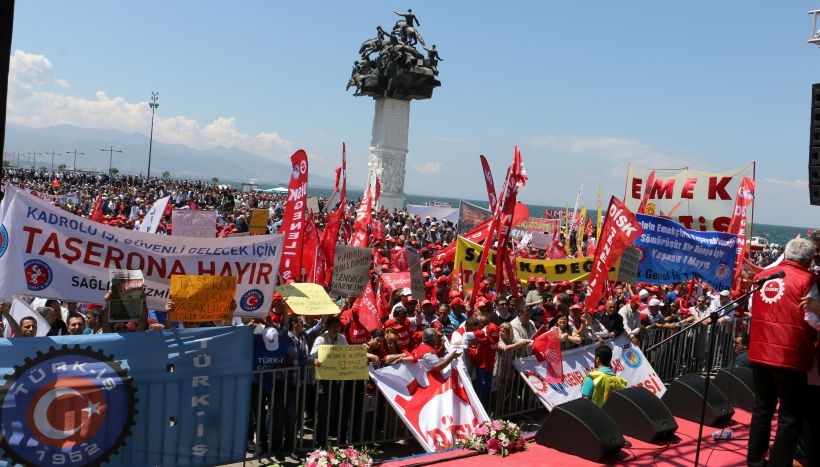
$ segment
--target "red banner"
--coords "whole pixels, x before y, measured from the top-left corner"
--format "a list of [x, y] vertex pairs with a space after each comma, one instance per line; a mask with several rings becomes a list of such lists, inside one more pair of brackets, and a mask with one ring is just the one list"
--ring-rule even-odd
[[399, 272], [397, 273], [389, 273], [381, 274], [380, 277], [383, 283], [387, 290], [392, 292], [393, 290], [411, 287], [411, 280], [409, 272]]
[[587, 310], [594, 309], [603, 293], [607, 280], [608, 271], [624, 250], [628, 246], [643, 233], [643, 229], [637, 221], [633, 213], [616, 197], [612, 196], [607, 211], [602, 230], [600, 244], [596, 250], [589, 281], [590, 294], [586, 298], [584, 304]]
[[364, 290], [353, 305], [359, 307], [359, 321], [370, 331], [384, 328], [380, 319], [380, 308], [370, 280], [367, 280]]
[[747, 223], [747, 209], [754, 201], [754, 193], [756, 186], [755, 181], [748, 177], [744, 177], [741, 182], [737, 193], [731, 219], [727, 232], [737, 235], [738, 239], [737, 241], [736, 260], [732, 284], [732, 290], [740, 290], [742, 281], [743, 259], [748, 256], [749, 247], [746, 241]]
[[[453, 241], [443, 248], [435, 255], [430, 260], [435, 264], [447, 264], [455, 261], [456, 247], [457, 242]], [[476, 243], [482, 243], [487, 237], [488, 227], [492, 219], [487, 219], [462, 236], [465, 238]]]
[[561, 350], [561, 343], [559, 335], [559, 330], [554, 327], [551, 331], [543, 333], [534, 338], [532, 345], [533, 354], [538, 362], [546, 362], [546, 371], [547, 375], [543, 380], [547, 383], [563, 383], [563, 362]]
[[496, 209], [498, 202], [496, 192], [494, 185], [494, 180], [488, 163], [484, 155], [480, 155], [480, 158], [486, 186], [488, 194], [489, 208], [492, 212]]
[[285, 282], [299, 278], [302, 273], [302, 266], [303, 234], [306, 217], [306, 206], [308, 175], [308, 161], [306, 151], [298, 150], [291, 156], [292, 170], [288, 188], [288, 198], [286, 203], [280, 232], [284, 237], [284, 243], [282, 251], [282, 258], [280, 264], [280, 274]]
[[371, 187], [368, 187], [365, 191], [363, 199], [357, 211], [353, 229], [353, 233], [350, 244], [352, 246], [365, 247], [369, 247], [369, 238], [368, 229], [371, 219], [372, 200]]

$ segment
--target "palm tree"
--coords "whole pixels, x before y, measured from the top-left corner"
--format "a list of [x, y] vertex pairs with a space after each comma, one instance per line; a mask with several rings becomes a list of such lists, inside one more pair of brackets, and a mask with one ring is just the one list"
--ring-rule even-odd
[[110, 171], [111, 174], [116, 175], [120, 172], [119, 171], [116, 167], [112, 167]]
[[169, 171], [166, 171], [162, 172], [162, 178], [165, 179], [169, 179], [171, 177], [171, 173]]
[[59, 164], [57, 168], [61, 171], [65, 170], [67, 168], [66, 164]]
[[217, 184], [219, 183], [219, 179], [217, 177], [213, 177], [211, 180], [211, 181], [213, 184]]

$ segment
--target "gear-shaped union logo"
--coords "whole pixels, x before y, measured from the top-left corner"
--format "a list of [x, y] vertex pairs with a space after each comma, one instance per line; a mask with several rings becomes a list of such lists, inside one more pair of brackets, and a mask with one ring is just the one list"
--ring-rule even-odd
[[784, 293], [785, 289], [785, 283], [782, 278], [775, 278], [765, 283], [760, 289], [760, 296], [763, 301], [768, 304], [772, 304], [780, 300]]
[[24, 465], [98, 465], [117, 452], [129, 435], [136, 411], [137, 400], [128, 373], [111, 357], [89, 348], [76, 346], [51, 347], [47, 353], [40, 352], [33, 358], [28, 358], [9, 375], [0, 389], [0, 428], [3, 434], [0, 444], [7, 458]]

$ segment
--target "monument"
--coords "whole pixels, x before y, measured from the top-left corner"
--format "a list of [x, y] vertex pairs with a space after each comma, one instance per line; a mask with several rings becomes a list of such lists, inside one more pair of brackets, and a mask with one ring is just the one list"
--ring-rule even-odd
[[[395, 12], [400, 18], [389, 33], [380, 26], [376, 27], [376, 36], [363, 42], [359, 51], [360, 59], [355, 61], [347, 89], [355, 87], [354, 95], [373, 97], [375, 104], [368, 167], [368, 186], [375, 186], [376, 177], [380, 178], [381, 194], [378, 207], [402, 209], [405, 201], [404, 186], [406, 161], [408, 148], [410, 102], [414, 99], [431, 99], [433, 89], [442, 84], [435, 78], [438, 74], [438, 62], [442, 61], [434, 44], [428, 49], [417, 28], [421, 24], [409, 8], [406, 12]], [[426, 56], [417, 50], [417, 44], [426, 51]]]

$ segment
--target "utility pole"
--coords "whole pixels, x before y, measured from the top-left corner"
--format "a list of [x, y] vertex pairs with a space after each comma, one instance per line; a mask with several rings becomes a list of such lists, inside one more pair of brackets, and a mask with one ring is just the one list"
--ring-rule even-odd
[[34, 152], [30, 153], [27, 154], [32, 155], [33, 155], [33, 159], [32, 168], [36, 170], [36, 156], [38, 155], [42, 155], [42, 153]]
[[120, 153], [124, 152], [120, 150], [114, 150], [112, 145], [109, 149], [101, 149], [102, 152], [110, 152], [109, 166], [109, 170], [108, 172], [110, 176], [111, 174], [113, 157], [113, 153], [115, 152]]
[[81, 155], [85, 155], [85, 153], [78, 153], [76, 149], [76, 148], [72, 151], [67, 151], [67, 154], [73, 154], [74, 156], [73, 168], [72, 171], [76, 171], [76, 157], [78, 154]]
[[158, 92], [152, 92], [151, 102], [149, 104], [152, 110], [151, 125], [149, 143], [148, 167], [147, 170], [147, 179], [151, 180], [150, 179], [151, 162], [152, 152], [153, 129], [154, 123], [154, 117], [155, 109], [159, 106], [158, 101]]
[[[61, 153], [57, 153], [54, 151], [51, 152], [53, 153], [50, 153], [52, 157], [51, 162], [51, 171], [53, 174], [54, 170], [54, 159], [55, 155], [62, 155]], [[46, 152], [45, 155], [46, 155], [50, 154]]]

